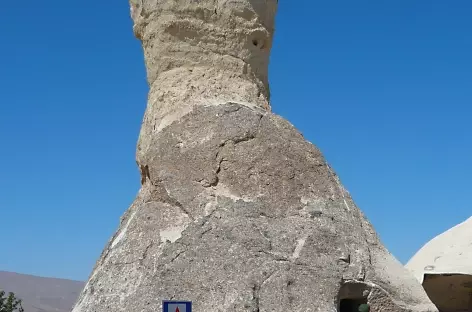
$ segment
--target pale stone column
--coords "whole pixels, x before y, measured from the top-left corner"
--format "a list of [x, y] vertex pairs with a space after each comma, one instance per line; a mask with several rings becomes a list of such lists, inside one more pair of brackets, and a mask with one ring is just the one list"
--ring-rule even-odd
[[192, 110], [195, 105], [215, 105], [234, 102], [250, 106], [257, 106], [270, 111], [268, 76], [268, 66], [274, 31], [274, 20], [278, 0], [220, 0], [204, 1], [182, 0], [131, 0], [131, 15], [134, 21], [134, 34], [141, 40], [144, 51], [148, 82], [150, 87], [148, 103], [139, 139], [137, 157], [139, 163], [143, 163], [149, 150], [151, 138], [163, 128]]

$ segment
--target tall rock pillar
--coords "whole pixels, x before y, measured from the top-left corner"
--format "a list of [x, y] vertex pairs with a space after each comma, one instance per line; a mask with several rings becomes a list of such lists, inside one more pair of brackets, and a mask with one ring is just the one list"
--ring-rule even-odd
[[122, 218], [119, 228], [106, 246], [72, 312], [161, 312], [162, 300], [191, 300], [194, 312], [356, 311], [361, 304], [369, 304], [371, 311], [436, 311], [420, 285], [382, 245], [372, 227], [354, 203], [317, 148], [309, 142], [287, 121], [271, 113], [269, 103], [268, 65], [277, 0], [130, 0], [135, 35], [142, 41], [150, 89], [148, 103], [138, 143], [137, 156], [142, 186], [134, 202]]
[[149, 99], [138, 145], [138, 162], [142, 165], [154, 154], [151, 141], [161, 130], [191, 111], [197, 106], [217, 105], [234, 102], [251, 107], [260, 107], [266, 111], [270, 109], [269, 102], [268, 65], [274, 30], [273, 29], [277, 0], [223, 0], [203, 1], [181, 0], [174, 1], [150, 0], [131, 0], [131, 13], [134, 23], [134, 34], [141, 40], [144, 51], [148, 83], [150, 87]]

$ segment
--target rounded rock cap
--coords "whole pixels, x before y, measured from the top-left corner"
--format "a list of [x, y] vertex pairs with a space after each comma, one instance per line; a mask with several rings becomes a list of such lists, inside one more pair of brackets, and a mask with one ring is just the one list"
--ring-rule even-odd
[[472, 275], [472, 217], [455, 226], [434, 238], [423, 246], [410, 260], [406, 265], [406, 268], [411, 271], [419, 282], [423, 283], [425, 275], [457, 274]]

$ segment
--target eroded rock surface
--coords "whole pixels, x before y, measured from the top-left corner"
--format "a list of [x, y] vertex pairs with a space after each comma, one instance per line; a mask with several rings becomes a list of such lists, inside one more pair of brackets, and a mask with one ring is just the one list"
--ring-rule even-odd
[[291, 124], [270, 112], [267, 68], [277, 0], [204, 1], [132, 0], [132, 11], [136, 34], [143, 42], [150, 86], [149, 101], [138, 145], [137, 158], [142, 178], [142, 187], [135, 201], [122, 218], [119, 228], [102, 253], [73, 312], [161, 311], [161, 300], [192, 300], [195, 312], [240, 311], [348, 311], [353, 306], [346, 299], [369, 302], [372, 311], [436, 311], [420, 285], [382, 245], [371, 226], [345, 190], [316, 147], [305, 140]]

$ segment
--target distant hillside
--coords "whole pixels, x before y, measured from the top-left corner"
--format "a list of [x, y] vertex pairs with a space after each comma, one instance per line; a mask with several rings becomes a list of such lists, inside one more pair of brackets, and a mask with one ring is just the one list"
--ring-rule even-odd
[[70, 312], [74, 303], [84, 286], [84, 282], [70, 280], [51, 278], [47, 278], [8, 272], [0, 271], [0, 288], [7, 292], [14, 292], [17, 297], [23, 301], [23, 307], [26, 312]]

